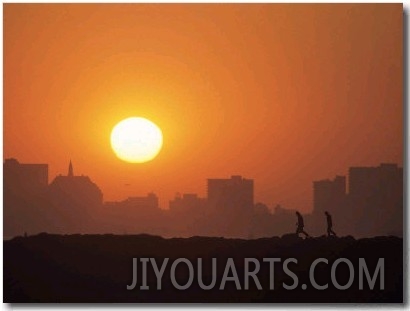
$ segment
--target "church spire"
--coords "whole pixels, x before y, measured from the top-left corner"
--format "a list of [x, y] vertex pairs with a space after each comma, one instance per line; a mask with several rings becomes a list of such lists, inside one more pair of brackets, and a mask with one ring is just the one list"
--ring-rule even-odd
[[75, 176], [74, 175], [73, 172], [73, 168], [71, 160], [70, 160], [68, 172], [68, 176], [71, 177]]

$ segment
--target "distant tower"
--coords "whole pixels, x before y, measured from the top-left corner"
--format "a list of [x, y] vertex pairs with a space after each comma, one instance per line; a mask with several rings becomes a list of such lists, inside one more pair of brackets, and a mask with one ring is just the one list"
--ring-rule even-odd
[[70, 159], [68, 174], [69, 177], [73, 177], [74, 176], [73, 172], [73, 168], [71, 160]]

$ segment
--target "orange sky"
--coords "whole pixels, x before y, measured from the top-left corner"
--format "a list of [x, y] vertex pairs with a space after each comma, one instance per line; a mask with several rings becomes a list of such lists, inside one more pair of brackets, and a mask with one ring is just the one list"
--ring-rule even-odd
[[[206, 178], [227, 178], [236, 173], [255, 180], [255, 198], [271, 206], [279, 202], [286, 207], [309, 211], [312, 207], [312, 181], [347, 173], [348, 166], [377, 165], [381, 162], [395, 162], [402, 165], [403, 143], [402, 29], [403, 13], [401, 4], [344, 5], [222, 4], [208, 5], [76, 4], [4, 4], [4, 158], [14, 157], [25, 163], [50, 163], [50, 182], [56, 174], [67, 172], [69, 159], [73, 161], [75, 173], [89, 175], [102, 189], [105, 200], [123, 199], [131, 195], [144, 195], [151, 190], [158, 194], [161, 207], [166, 208], [176, 192], [194, 192], [204, 196], [206, 192]], [[165, 145], [157, 158], [145, 164], [130, 164], [117, 159], [110, 146], [110, 131], [116, 123], [130, 116], [147, 117], [162, 128]]]

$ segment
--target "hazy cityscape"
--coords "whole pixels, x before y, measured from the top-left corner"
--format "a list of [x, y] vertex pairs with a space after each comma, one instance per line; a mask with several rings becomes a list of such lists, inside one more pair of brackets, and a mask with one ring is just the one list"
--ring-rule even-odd
[[[255, 238], [277, 236], [295, 232], [296, 221], [295, 210], [278, 205], [268, 206], [261, 202], [256, 202], [254, 196], [254, 180], [237, 176], [232, 176], [226, 179], [207, 179], [207, 197], [200, 197], [194, 193], [177, 194], [169, 203], [169, 209], [160, 209], [156, 193], [149, 193], [145, 196], [130, 197], [122, 201], [109, 202], [103, 200], [103, 193], [90, 177], [83, 175], [76, 175], [71, 160], [66, 174], [57, 176], [49, 183], [48, 164], [24, 164], [15, 159], [6, 159], [4, 163], [4, 236], [33, 235], [41, 232], [69, 234], [73, 233], [154, 234], [166, 237], [219, 236], [251, 239]], [[359, 237], [386, 235], [403, 236], [403, 169], [396, 164], [383, 163], [376, 167], [349, 167], [348, 176], [337, 176], [332, 180], [323, 180], [313, 181], [313, 212], [303, 215], [305, 222], [305, 229], [310, 235], [319, 236], [326, 234], [326, 225], [325, 210], [333, 216], [333, 229], [339, 236], [348, 235]]]

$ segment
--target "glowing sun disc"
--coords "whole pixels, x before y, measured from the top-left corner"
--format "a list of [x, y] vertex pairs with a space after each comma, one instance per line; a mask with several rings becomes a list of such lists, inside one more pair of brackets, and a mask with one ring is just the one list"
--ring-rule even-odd
[[163, 140], [162, 132], [159, 127], [147, 119], [140, 117], [130, 117], [119, 122], [113, 129], [111, 133], [111, 145], [113, 150], [117, 157], [124, 161], [132, 163], [141, 163], [149, 161], [156, 157], [162, 148]]

